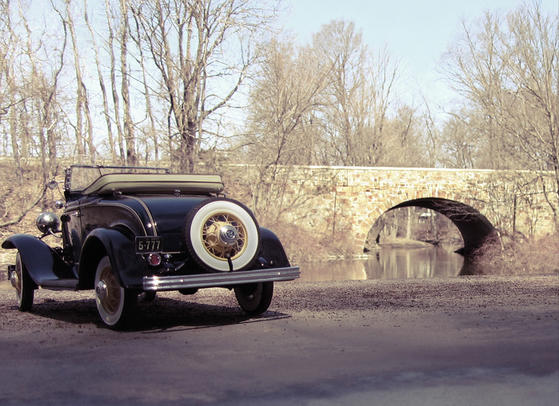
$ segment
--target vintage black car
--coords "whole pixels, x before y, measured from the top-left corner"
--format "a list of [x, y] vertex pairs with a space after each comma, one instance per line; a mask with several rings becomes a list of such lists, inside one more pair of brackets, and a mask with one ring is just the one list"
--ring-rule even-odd
[[[167, 169], [151, 168], [76, 165], [66, 169], [64, 189], [65, 202], [57, 202], [57, 207], [64, 210], [60, 218], [52, 213], [42, 213], [37, 219], [37, 225], [42, 234], [39, 238], [26, 234], [16, 234], [4, 240], [2, 248], [17, 249], [16, 263], [8, 268], [8, 277], [16, 291], [19, 310], [26, 311], [32, 307], [35, 289], [75, 290], [94, 289], [99, 316], [106, 325], [115, 328], [122, 327], [133, 314], [138, 295], [153, 297], [157, 291], [177, 290], [184, 294], [194, 294], [199, 288], [222, 287], [233, 289], [240, 307], [251, 316], [266, 312], [272, 299], [274, 282], [299, 278], [299, 268], [291, 266], [280, 241], [270, 230], [260, 227], [250, 210], [240, 202], [224, 197], [221, 177], [217, 175], [173, 174]], [[51, 247], [41, 240], [49, 234], [61, 235], [61, 246]]]

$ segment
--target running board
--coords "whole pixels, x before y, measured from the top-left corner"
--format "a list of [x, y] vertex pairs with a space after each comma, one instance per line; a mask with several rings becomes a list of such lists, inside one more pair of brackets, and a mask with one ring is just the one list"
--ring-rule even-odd
[[193, 288], [219, 287], [264, 282], [271, 282], [288, 281], [296, 279], [300, 276], [300, 271], [299, 267], [286, 267], [284, 268], [274, 268], [254, 270], [190, 275], [170, 276], [147, 276], [143, 277], [143, 289], [146, 291], [160, 291]]

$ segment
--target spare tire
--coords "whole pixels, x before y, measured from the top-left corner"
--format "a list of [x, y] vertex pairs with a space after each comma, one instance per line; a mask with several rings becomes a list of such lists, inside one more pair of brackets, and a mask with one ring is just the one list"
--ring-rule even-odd
[[205, 201], [191, 210], [187, 216], [186, 223], [186, 244], [189, 252], [196, 262], [206, 270], [219, 271], [241, 270], [249, 266], [258, 253], [260, 245], [260, 236], [258, 224], [250, 210], [240, 202], [225, 198], [212, 198]]

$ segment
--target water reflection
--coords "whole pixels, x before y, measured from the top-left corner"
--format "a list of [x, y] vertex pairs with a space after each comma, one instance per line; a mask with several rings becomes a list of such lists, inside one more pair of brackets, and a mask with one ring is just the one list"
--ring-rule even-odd
[[414, 248], [382, 248], [377, 251], [369, 253], [369, 258], [360, 260], [344, 260], [315, 263], [301, 264], [301, 281], [330, 281], [376, 279], [421, 279], [437, 277], [441, 278], [457, 276], [461, 270], [464, 260], [461, 255], [436, 247]]

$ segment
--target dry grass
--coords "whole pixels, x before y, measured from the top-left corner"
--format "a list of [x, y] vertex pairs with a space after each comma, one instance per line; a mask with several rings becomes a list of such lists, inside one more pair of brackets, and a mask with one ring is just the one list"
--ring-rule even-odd
[[534, 275], [559, 274], [559, 233], [541, 238], [524, 241], [508, 241], [502, 244], [498, 243], [488, 245], [479, 250], [475, 259], [477, 269], [482, 269], [484, 274], [507, 275]]
[[317, 231], [316, 233], [311, 232], [293, 224], [287, 223], [277, 223], [269, 226], [272, 231], [277, 234], [291, 262], [296, 263], [321, 260], [334, 257], [343, 257], [352, 254], [352, 246], [349, 240], [350, 233], [338, 232], [334, 235], [330, 234], [326, 235]]

